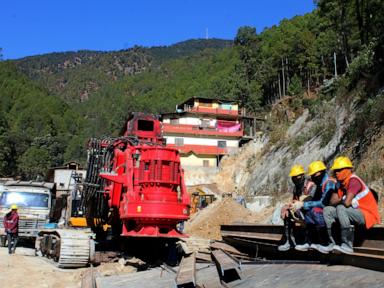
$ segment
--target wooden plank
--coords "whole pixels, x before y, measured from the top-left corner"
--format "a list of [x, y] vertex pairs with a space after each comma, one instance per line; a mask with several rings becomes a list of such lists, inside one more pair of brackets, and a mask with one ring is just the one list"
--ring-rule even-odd
[[95, 276], [95, 272], [92, 266], [91, 268], [87, 269], [87, 271], [82, 275], [81, 288], [94, 288], [96, 287]]
[[183, 251], [186, 255], [192, 254], [193, 252], [193, 250], [189, 248], [187, 244], [183, 241], [179, 241], [178, 243], [181, 247]]
[[253, 239], [266, 240], [276, 242], [276, 241], [280, 241], [282, 237], [282, 235], [272, 234], [265, 233], [247, 232], [221, 231], [222, 237], [230, 236], [235, 237], [241, 237]]
[[354, 247], [354, 251], [357, 253], [368, 254], [384, 256], [384, 249], [373, 248], [367, 247]]
[[196, 285], [196, 265], [195, 267], [196, 260], [194, 252], [192, 255], [186, 256], [183, 257], [178, 270], [175, 280], [176, 286], [177, 288], [188, 287], [195, 287]]
[[244, 254], [234, 247], [226, 243], [222, 242], [214, 241], [216, 242], [211, 243], [210, 247], [212, 248], [210, 249], [220, 249], [229, 253], [238, 254]]
[[212, 262], [212, 258], [210, 253], [205, 253], [197, 252], [196, 257], [196, 261], [199, 262], [205, 262], [210, 263]]

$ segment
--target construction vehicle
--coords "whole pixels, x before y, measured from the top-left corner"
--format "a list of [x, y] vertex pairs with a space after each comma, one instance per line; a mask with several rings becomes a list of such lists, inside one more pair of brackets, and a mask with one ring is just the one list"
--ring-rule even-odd
[[94, 258], [95, 237], [101, 241], [105, 235], [103, 227], [109, 225], [113, 235], [120, 237], [150, 237], [175, 238], [186, 237], [177, 228], [177, 224], [188, 219], [190, 200], [184, 182], [183, 170], [180, 165], [180, 158], [178, 150], [165, 147], [165, 140], [162, 136], [161, 123], [156, 115], [137, 113], [132, 113], [126, 123], [120, 137], [109, 137], [101, 139], [93, 139], [89, 140], [87, 167], [87, 174], [76, 210], [78, 217], [71, 219], [78, 223], [82, 222], [92, 229], [82, 228], [47, 229], [40, 231], [35, 247], [44, 255], [57, 261], [59, 267], [81, 267], [87, 265]]
[[216, 199], [215, 195], [211, 194], [207, 194], [206, 192], [199, 188], [197, 188], [196, 191], [191, 194], [191, 214], [193, 214], [204, 208], [209, 205], [213, 203]]
[[52, 205], [55, 186], [54, 183], [41, 182], [8, 180], [1, 184], [0, 185], [0, 242], [1, 246], [6, 246], [6, 233], [5, 233], [2, 219], [10, 210], [10, 206], [15, 203], [18, 207], [19, 221], [19, 237], [22, 238], [32, 239], [36, 237], [38, 233], [50, 219], [50, 213]]

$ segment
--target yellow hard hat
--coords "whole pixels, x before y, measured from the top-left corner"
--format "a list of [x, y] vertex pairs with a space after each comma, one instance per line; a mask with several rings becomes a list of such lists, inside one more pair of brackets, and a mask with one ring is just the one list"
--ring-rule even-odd
[[331, 168], [331, 170], [335, 170], [347, 168], [353, 168], [353, 165], [351, 161], [348, 157], [342, 156], [340, 156], [335, 159]]
[[317, 173], [317, 172], [326, 170], [326, 166], [325, 166], [324, 162], [320, 161], [313, 161], [313, 162], [309, 164], [308, 169], [308, 175], [311, 176]]
[[10, 210], [17, 210], [18, 208], [19, 207], [15, 204], [12, 204], [10, 208], [12, 209]]
[[306, 173], [305, 172], [305, 171], [302, 165], [295, 164], [297, 165], [293, 165], [290, 171], [289, 176], [292, 177], [298, 176]]

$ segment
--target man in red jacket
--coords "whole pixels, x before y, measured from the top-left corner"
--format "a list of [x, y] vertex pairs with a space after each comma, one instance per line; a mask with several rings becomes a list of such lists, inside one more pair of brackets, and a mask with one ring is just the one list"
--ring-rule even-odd
[[18, 231], [19, 217], [17, 211], [18, 207], [14, 204], [12, 205], [11, 206], [11, 211], [5, 215], [4, 220], [4, 226], [7, 236], [8, 246], [8, 250], [9, 254], [14, 254], [15, 252], [16, 247], [18, 239]]

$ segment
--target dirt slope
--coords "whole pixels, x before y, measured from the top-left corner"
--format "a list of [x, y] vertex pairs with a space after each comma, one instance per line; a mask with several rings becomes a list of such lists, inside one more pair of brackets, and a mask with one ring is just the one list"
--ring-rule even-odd
[[243, 222], [256, 223], [261, 222], [266, 218], [265, 214], [270, 214], [272, 208], [265, 209], [257, 214], [242, 206], [230, 198], [227, 198], [221, 201], [217, 201], [204, 209], [193, 215], [191, 219], [185, 224], [185, 233], [209, 239], [221, 240], [220, 229], [220, 225], [225, 224], [229, 224], [235, 222]]

